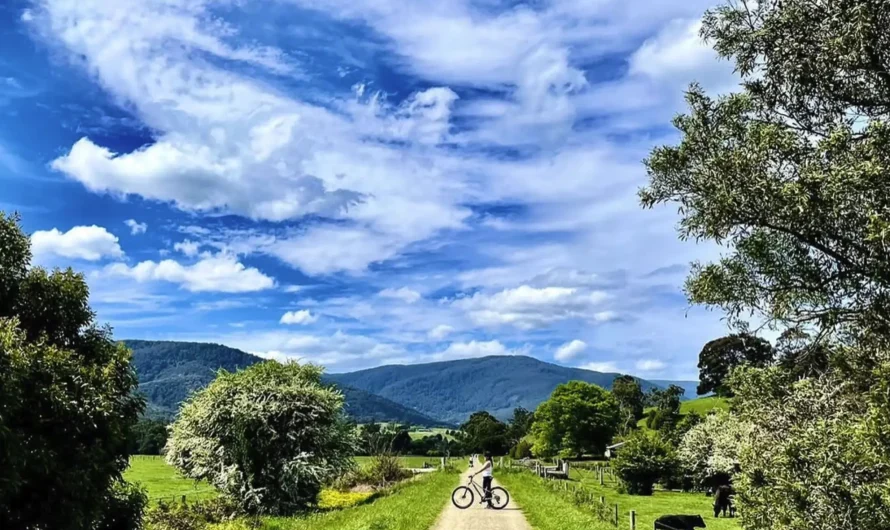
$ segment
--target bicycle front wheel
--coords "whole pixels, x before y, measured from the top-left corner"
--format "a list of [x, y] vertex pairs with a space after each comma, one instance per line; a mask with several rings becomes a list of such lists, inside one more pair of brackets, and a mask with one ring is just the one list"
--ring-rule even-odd
[[473, 492], [469, 487], [463, 486], [459, 486], [452, 492], [452, 501], [455, 506], [460, 509], [464, 509], [468, 508], [473, 504], [474, 498]]
[[509, 494], [506, 490], [501, 487], [495, 487], [491, 489], [491, 504], [492, 508], [499, 510], [504, 508], [508, 505], [509, 501]]

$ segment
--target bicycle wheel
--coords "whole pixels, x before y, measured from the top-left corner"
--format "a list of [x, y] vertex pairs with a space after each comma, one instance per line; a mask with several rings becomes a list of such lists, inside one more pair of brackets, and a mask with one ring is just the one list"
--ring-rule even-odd
[[491, 502], [492, 508], [499, 510], [504, 508], [508, 505], [509, 501], [509, 494], [506, 490], [501, 487], [495, 487], [491, 489]]
[[473, 492], [469, 487], [463, 486], [459, 486], [452, 492], [452, 501], [455, 506], [460, 509], [465, 509], [471, 506], [474, 500], [474, 496]]

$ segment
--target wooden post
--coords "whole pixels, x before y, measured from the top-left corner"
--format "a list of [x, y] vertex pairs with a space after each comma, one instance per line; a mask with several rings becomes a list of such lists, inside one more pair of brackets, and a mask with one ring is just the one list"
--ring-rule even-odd
[[605, 498], [604, 496], [600, 496], [600, 502], [601, 504], [605, 504]]
[[441, 469], [444, 470], [446, 466], [446, 460], [443, 456], [441, 459]]
[[615, 525], [618, 526], [619, 524], [619, 505], [617, 503], [614, 505], [614, 509]]
[[630, 530], [635, 530], [636, 522], [636, 515], [634, 510], [631, 510], [630, 513], [630, 520], [629, 518], [630, 524]]
[[599, 483], [601, 486], [604, 485], [604, 472], [602, 468], [600, 469], [599, 478]]

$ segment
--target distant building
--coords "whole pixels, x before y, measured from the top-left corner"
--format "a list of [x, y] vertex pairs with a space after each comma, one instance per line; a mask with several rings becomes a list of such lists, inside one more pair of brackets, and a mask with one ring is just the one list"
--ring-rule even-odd
[[606, 458], [610, 459], [615, 457], [620, 447], [622, 447], [626, 442], [621, 442], [607, 447], [604, 454]]

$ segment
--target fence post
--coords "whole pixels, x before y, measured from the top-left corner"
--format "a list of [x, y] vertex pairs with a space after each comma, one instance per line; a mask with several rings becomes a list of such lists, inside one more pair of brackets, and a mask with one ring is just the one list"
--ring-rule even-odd
[[620, 522], [619, 519], [619, 505], [616, 503], [614, 506], [615, 525], [618, 526]]
[[441, 459], [441, 469], [444, 470], [446, 466], [446, 460], [443, 456]]
[[630, 530], [635, 530], [636, 522], [636, 515], [634, 510], [630, 510]]
[[604, 485], [604, 471], [601, 467], [599, 475], [599, 483], [601, 486]]
[[603, 496], [601, 496], [599, 497], [600, 501], [601, 504], [605, 504], [605, 497]]

